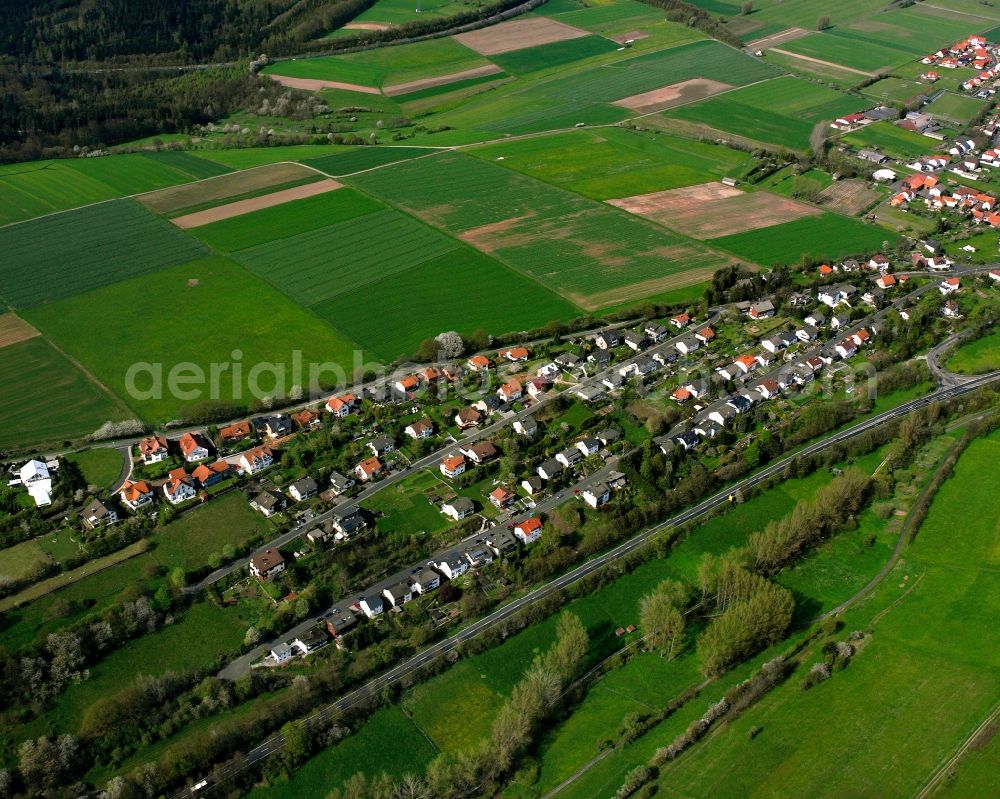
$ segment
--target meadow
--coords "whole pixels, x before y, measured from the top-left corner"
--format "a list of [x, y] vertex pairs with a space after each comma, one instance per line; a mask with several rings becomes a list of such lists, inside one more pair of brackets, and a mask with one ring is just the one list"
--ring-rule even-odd
[[873, 252], [880, 249], [885, 239], [893, 243], [898, 237], [892, 232], [833, 213], [827, 212], [817, 217], [806, 217], [783, 224], [713, 239], [712, 244], [754, 262], [764, 264], [796, 264], [806, 255], [816, 258], [834, 258]]
[[597, 200], [624, 197], [708, 182], [728, 175], [740, 178], [757, 162], [749, 154], [721, 146], [662, 134], [631, 131], [619, 128], [610, 128], [599, 131], [574, 131], [475, 148], [468, 151], [479, 158], [496, 161], [503, 157], [503, 166]]
[[399, 535], [407, 537], [419, 533], [432, 533], [442, 530], [450, 524], [450, 520], [438, 508], [427, 500], [422, 491], [440, 485], [434, 474], [428, 471], [421, 471], [394, 486], [381, 491], [365, 502], [366, 509], [383, 514], [377, 520], [379, 534], [394, 536]]
[[0, 561], [0, 579], [14, 581], [27, 579], [37, 569], [50, 563], [50, 559], [35, 540], [28, 540], [2, 550], [3, 557]]
[[271, 522], [252, 509], [240, 490], [230, 492], [214, 498], [204, 506], [186, 512], [161, 529], [156, 536], [153, 554], [156, 560], [169, 570], [175, 567], [191, 570], [205, 565], [212, 554], [219, 555], [226, 546], [239, 547], [252, 538], [274, 530]]
[[[286, 392], [297, 383], [302, 386], [309, 374], [296, 378], [289, 365], [294, 351], [300, 351], [303, 363], [339, 363], [349, 372], [356, 347], [322, 322], [231, 261], [219, 256], [198, 260], [31, 310], [31, 322], [79, 359], [147, 422], [156, 423], [172, 419], [187, 406], [209, 399], [207, 384], [183, 385], [180, 392], [163, 391], [162, 396], [130, 397], [126, 381], [127, 370], [136, 362], [162, 364], [164, 381], [174, 365], [189, 362], [210, 375], [210, 363], [232, 363], [234, 350], [242, 354], [238, 359], [245, 367], [237, 384], [229, 370], [220, 372], [218, 398], [229, 401], [253, 399], [248, 390], [250, 368], [257, 363], [285, 365], [278, 388], [270, 370], [260, 376], [260, 390], [269, 395]], [[148, 391], [151, 380], [145, 372], [135, 380], [138, 391]], [[103, 324], [108, 308], [115, 308], [115, 325]], [[182, 324], [178, 324], [178, 309], [183, 309]], [[88, 330], [88, 336], [79, 336], [79, 330]]]
[[[900, 563], [869, 599], [847, 612], [844, 629], [868, 629], [872, 639], [846, 669], [807, 693], [800, 690], [794, 678], [660, 772], [662, 783], [687, 796], [738, 797], [752, 793], [825, 797], [915, 794], [944, 757], [948, 756], [995, 704], [1000, 668], [1000, 638], [989, 614], [970, 612], [973, 607], [996, 607], [1000, 591], [996, 575], [1000, 508], [989, 500], [1000, 485], [997, 475], [987, 467], [1000, 456], [1000, 442], [996, 435], [972, 443], [957, 465], [954, 476], [942, 486], [916, 539]], [[754, 725], [763, 732], [751, 741], [746, 732]], [[845, 795], [844, 774], [851, 774], [850, 789]], [[981, 511], [971, 517], [964, 511], [972, 505]]]
[[1000, 331], [995, 331], [987, 335], [968, 343], [962, 345], [946, 362], [947, 369], [964, 374], [980, 374], [1000, 369]]
[[[420, 774], [438, 752], [434, 746], [398, 707], [389, 707], [377, 711], [357, 731], [336, 745], [326, 748], [300, 768], [286, 781], [276, 782], [267, 787], [256, 788], [248, 794], [248, 799], [294, 799], [323, 796], [359, 771], [371, 776], [384, 772], [397, 779], [408, 773]], [[390, 750], [391, 757], [383, 757]]]
[[189, 233], [210, 246], [225, 252], [232, 252], [295, 236], [384, 209], [382, 204], [348, 188], [342, 188], [334, 191], [286, 203], [191, 229]]
[[414, 0], [377, 0], [374, 4], [356, 17], [353, 21], [360, 22], [376, 22], [391, 25], [397, 25], [427, 17], [449, 16], [468, 9], [465, 4], [456, 0], [419, 0], [420, 14], [416, 13]]
[[856, 98], [838, 91], [790, 76], [754, 85], [665, 112], [666, 117], [710, 126], [715, 129], [788, 148], [804, 150], [809, 147], [812, 130], [818, 123], [830, 121], [841, 115], [858, 111], [863, 103]]
[[[349, 152], [357, 148], [353, 146], [335, 145], [281, 145], [272, 147], [201, 149], [192, 152], [196, 157], [237, 170], [247, 169], [285, 161], [303, 161]], [[370, 100], [379, 99], [368, 96]]]
[[491, 163], [450, 152], [434, 158], [408, 162], [352, 178], [358, 186], [462, 238], [466, 242], [548, 285], [584, 308], [598, 308], [703, 280], [726, 261], [722, 256], [639, 219]]
[[[40, 336], [0, 348], [0, 415], [4, 422], [0, 429], [0, 448], [11, 449], [35, 445], [56, 444], [93, 433], [107, 420], [121, 420], [129, 415], [124, 407]], [[74, 337], [79, 337], [79, 331], [74, 331]]]
[[0, 225], [23, 220], [122, 196], [194, 180], [226, 172], [228, 168], [183, 152], [164, 152], [121, 155], [111, 157], [66, 159], [16, 164], [0, 167]]
[[863, 93], [869, 96], [888, 103], [907, 103], [920, 95], [926, 95], [936, 91], [933, 87], [915, 80], [909, 80], [897, 77], [888, 77], [864, 88]]
[[810, 61], [788, 54], [769, 49], [766, 54], [767, 61], [782, 68], [795, 75], [823, 81], [842, 89], [848, 89], [856, 85], [864, 77], [854, 72], [829, 64]]
[[935, 142], [921, 134], [903, 129], [887, 121], [873, 123], [843, 137], [845, 143], [858, 148], [868, 147], [877, 149], [890, 156], [905, 159], [920, 156], [935, 148]]
[[66, 459], [79, 467], [88, 485], [94, 485], [101, 489], [109, 489], [120, 477], [124, 461], [122, 453], [115, 448], [105, 447], [84, 450], [67, 455]]
[[50, 303], [125, 279], [153, 273], [160, 269], [191, 260], [208, 252], [203, 246], [131, 200], [116, 200], [63, 213], [0, 229], [0, 244], [5, 256], [0, 272], [0, 295], [14, 307], [24, 308]]
[[[358, 342], [367, 350], [389, 361], [415, 352], [421, 340], [447, 330], [454, 330], [465, 336], [483, 328], [495, 334], [534, 329], [554, 320], [567, 321], [581, 314], [577, 308], [542, 285], [465, 245], [409, 269], [374, 281], [312, 306], [315, 313]], [[371, 313], [374, 298], [380, 313]]]

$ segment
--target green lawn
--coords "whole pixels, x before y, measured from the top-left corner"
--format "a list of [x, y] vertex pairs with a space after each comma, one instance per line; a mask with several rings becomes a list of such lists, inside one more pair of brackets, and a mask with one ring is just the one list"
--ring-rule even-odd
[[806, 255], [816, 258], [833, 258], [870, 253], [880, 249], [884, 241], [895, 242], [897, 237], [894, 233], [850, 218], [828, 212], [816, 217], [806, 217], [791, 222], [713, 239], [710, 243], [757, 263], [766, 264], [796, 264]]
[[946, 366], [949, 370], [965, 374], [976, 374], [994, 371], [1000, 369], [1000, 330], [995, 330], [990, 334], [960, 346], [948, 360]]
[[[1000, 632], [992, 621], [1000, 604], [1000, 547], [1000, 507], [991, 499], [1000, 485], [1000, 478], [990, 466], [1000, 455], [1000, 439], [995, 435], [972, 443], [937, 496], [913, 546], [871, 599], [847, 613], [844, 629], [872, 629], [872, 640], [846, 670], [809, 692], [802, 692], [795, 677], [741, 716], [661, 771], [661, 784], [687, 796], [719, 798], [752, 796], [912, 796], [943, 758], [949, 755], [995, 704], [1000, 677]], [[746, 734], [752, 725], [763, 731], [751, 741]], [[980, 510], [972, 516], [965, 511], [971, 506]], [[841, 779], [850, 773], [849, 788]]]
[[842, 92], [808, 81], [789, 76], [754, 85], [664, 112], [666, 117], [706, 125], [710, 127], [774, 145], [803, 150], [810, 146], [810, 136], [815, 126], [844, 114], [863, 110], [864, 102]]
[[924, 109], [925, 113], [946, 118], [960, 124], [968, 124], [988, 102], [978, 98], [947, 92], [936, 99]]
[[188, 511], [156, 533], [155, 559], [169, 569], [179, 566], [189, 571], [206, 565], [211, 555], [219, 555], [227, 545], [238, 547], [253, 537], [265, 534], [273, 530], [272, 524], [260, 514], [252, 510], [241, 491], [232, 491], [224, 495], [214, 498], [203, 507]]
[[123, 463], [123, 456], [118, 450], [110, 448], [96, 448], [69, 454], [66, 459], [79, 466], [88, 485], [94, 485], [101, 489], [111, 488], [117, 481], [121, 474]]
[[104, 390], [86, 377], [77, 367], [57, 351], [41, 336], [0, 348], [0, 416], [5, 422], [0, 428], [0, 448], [6, 449], [56, 443], [85, 436], [96, 431], [105, 421], [126, 419], [127, 411]]
[[288, 781], [277, 782], [266, 788], [255, 788], [248, 796], [252, 799], [301, 799], [305, 797], [322, 797], [359, 771], [370, 778], [384, 772], [397, 779], [407, 773], [421, 774], [437, 752], [433, 745], [398, 707], [389, 707], [378, 711], [355, 733], [339, 743], [325, 749], [296, 771]]
[[905, 104], [920, 95], [929, 95], [935, 91], [934, 87], [922, 82], [895, 77], [888, 77], [864, 88], [863, 93], [869, 96], [885, 102]]
[[397, 484], [375, 494], [366, 504], [367, 509], [384, 514], [377, 520], [377, 526], [380, 533], [387, 535], [399, 535], [408, 536], [420, 532], [433, 533], [444, 529], [450, 523], [449, 519], [440, 512], [439, 508], [429, 503], [422, 493], [425, 489], [437, 486], [443, 489], [431, 473], [421, 472]]
[[[211, 398], [251, 400], [251, 371], [256, 364], [277, 364], [279, 374], [267, 367], [255, 380], [262, 395], [274, 394], [276, 381], [280, 392], [308, 383], [308, 364], [338, 363], [350, 372], [355, 347], [322, 322], [226, 258], [216, 257], [195, 261], [32, 310], [30, 321], [55, 339], [123, 398], [142, 418], [154, 422], [170, 419], [186, 406]], [[176, 364], [190, 363], [203, 372], [205, 380], [178, 384], [173, 391], [168, 378]], [[136, 397], [129, 395], [128, 369], [136, 363], [161, 364], [161, 391], [155, 390], [153, 372], [144, 368], [135, 379]], [[211, 390], [211, 363], [233, 363], [233, 351], [244, 367], [235, 385], [232, 370], [217, 371], [217, 393]], [[294, 374], [294, 351], [302, 351], [303, 375]], [[107, 309], [114, 309], [113, 324], [107, 321]]]
[[597, 131], [577, 131], [489, 145], [471, 150], [472, 154], [484, 159], [502, 162], [506, 167], [598, 200], [624, 197], [713, 181], [725, 176], [741, 177], [754, 165], [755, 159], [745, 153], [724, 147], [662, 134], [636, 132], [618, 128]]
[[76, 534], [71, 528], [64, 528], [56, 533], [35, 540], [39, 547], [54, 560], [59, 562], [80, 554], [80, 547], [73, 539]]
[[129, 200], [117, 200], [0, 229], [0, 247], [6, 255], [0, 267], [0, 293], [7, 302], [16, 307], [30, 307], [50, 303], [129, 278], [151, 274], [161, 269], [191, 260], [207, 253], [203, 246], [138, 204]]

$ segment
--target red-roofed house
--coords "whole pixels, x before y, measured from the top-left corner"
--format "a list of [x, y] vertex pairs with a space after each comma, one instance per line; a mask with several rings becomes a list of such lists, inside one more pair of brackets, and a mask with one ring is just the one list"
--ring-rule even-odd
[[140, 457], [144, 463], [149, 464], [158, 462], [164, 460], [169, 456], [167, 438], [157, 435], [153, 435], [140, 440], [138, 447]]
[[150, 485], [145, 481], [136, 481], [126, 480], [119, 493], [122, 504], [134, 511], [141, 507], [148, 505], [153, 501], [153, 491]]
[[672, 397], [676, 402], [681, 403], [688, 401], [691, 397], [691, 393], [685, 386], [680, 386], [673, 392]]
[[516, 500], [516, 494], [502, 485], [490, 493], [489, 498], [491, 503], [496, 507], [501, 509], [506, 507]]
[[540, 539], [543, 527], [541, 522], [537, 517], [532, 517], [514, 526], [514, 535], [525, 545], [532, 543]]
[[686, 313], [681, 313], [671, 318], [670, 323], [679, 329], [681, 329], [687, 326], [690, 322], [690, 316]]
[[420, 383], [419, 378], [415, 375], [409, 375], [396, 381], [394, 385], [397, 390], [405, 394], [406, 394], [416, 391], [419, 387]]
[[527, 361], [530, 353], [524, 346], [519, 346], [500, 350], [498, 353], [498, 357], [502, 357], [511, 362]]
[[210, 455], [207, 440], [199, 433], [186, 433], [178, 440], [178, 445], [184, 457], [187, 462], [193, 462], [207, 458]]
[[223, 480], [232, 475], [234, 471], [232, 466], [224, 460], [220, 460], [212, 464], [201, 464], [194, 469], [191, 476], [203, 487], [207, 487]]
[[232, 444], [242, 440], [250, 436], [252, 431], [249, 421], [241, 421], [218, 429], [218, 439], [221, 444], [226, 445]]
[[705, 327], [695, 333], [695, 338], [704, 344], [706, 344], [711, 341], [717, 336], [711, 327]]
[[939, 283], [939, 290], [943, 296], [956, 293], [960, 290], [960, 279], [957, 277], [949, 277]]
[[894, 275], [890, 274], [880, 276], [876, 281], [876, 284], [883, 289], [887, 289], [896, 286], [896, 279]]
[[255, 474], [271, 466], [274, 463], [272, 451], [266, 446], [262, 446], [247, 451], [241, 455], [238, 463], [241, 470], [246, 474]]
[[497, 390], [497, 394], [500, 399], [509, 402], [519, 399], [523, 394], [523, 389], [521, 383], [516, 380], [512, 380], [503, 385]]
[[355, 474], [363, 481], [369, 481], [375, 478], [382, 472], [383, 466], [377, 457], [372, 457], [364, 460], [357, 464], [354, 470]]
[[192, 479], [185, 471], [183, 467], [179, 467], [170, 472], [167, 481], [163, 484], [162, 489], [165, 497], [172, 504], [179, 504], [194, 497], [196, 493]]
[[476, 355], [469, 358], [466, 364], [469, 370], [475, 372], [488, 370], [491, 365], [490, 361], [485, 355]]
[[452, 478], [464, 473], [466, 469], [466, 462], [464, 457], [460, 455], [452, 455], [444, 458], [441, 462], [439, 467], [442, 474], [447, 477]]
[[336, 397], [331, 397], [326, 403], [326, 410], [336, 417], [340, 418], [345, 417], [351, 413], [356, 408], [357, 399], [353, 393], [347, 393]]

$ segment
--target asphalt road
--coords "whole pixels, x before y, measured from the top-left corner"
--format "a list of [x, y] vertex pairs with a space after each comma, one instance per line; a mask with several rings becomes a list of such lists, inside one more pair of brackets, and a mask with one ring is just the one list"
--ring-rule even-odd
[[[748, 489], [781, 473], [794, 459], [811, 455], [934, 402], [955, 398], [1000, 379], [1000, 372], [979, 377], [962, 385], [945, 387], [868, 419], [783, 458], [667, 520], [645, 530], [609, 551], [582, 564], [459, 630], [447, 638], [433, 644], [358, 688], [331, 702], [303, 720], [307, 726], [335, 718], [343, 711], [376, 696], [383, 688], [390, 685], [523, 609], [591, 574], [641, 546], [662, 530], [692, 521], [726, 504], [731, 494]], [[259, 761], [283, 748], [283, 737], [279, 732], [246, 752], [243, 768]], [[174, 794], [172, 799], [184, 799], [209, 791], [218, 777], [223, 780], [236, 774], [238, 768], [230, 765], [221, 769], [197, 791], [188, 786]]]

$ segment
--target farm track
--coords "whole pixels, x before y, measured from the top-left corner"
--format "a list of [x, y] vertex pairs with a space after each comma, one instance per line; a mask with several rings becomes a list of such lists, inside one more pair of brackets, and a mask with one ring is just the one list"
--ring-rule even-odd
[[964, 755], [974, 746], [979, 735], [991, 725], [1000, 720], [1000, 704], [997, 704], [992, 711], [967, 737], [951, 757], [947, 758], [931, 775], [923, 787], [914, 795], [914, 799], [927, 799], [950, 777], [955, 766], [959, 764]]
[[828, 61], [778, 48], [771, 47], [770, 51], [819, 65], [826, 66], [867, 77], [875, 77], [875, 73], [870, 72]]

